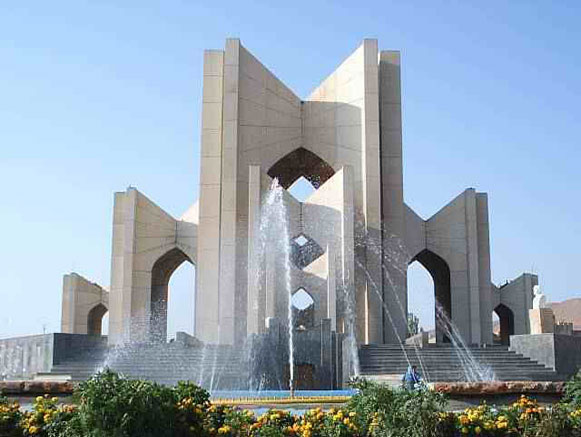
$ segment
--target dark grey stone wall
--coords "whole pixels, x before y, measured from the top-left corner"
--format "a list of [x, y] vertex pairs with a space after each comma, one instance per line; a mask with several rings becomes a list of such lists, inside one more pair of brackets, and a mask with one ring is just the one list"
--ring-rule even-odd
[[102, 357], [107, 348], [107, 336], [93, 335], [54, 333], [53, 336], [53, 364], [59, 364], [65, 361], [73, 359], [94, 358], [98, 358]]
[[[301, 388], [299, 379], [307, 377], [312, 379], [311, 389], [329, 389], [342, 387], [343, 376], [341, 358], [342, 346], [340, 342], [340, 336], [331, 330], [331, 319], [323, 319], [319, 325], [309, 329], [293, 331], [295, 376], [296, 383], [294, 388]], [[252, 381], [250, 385], [252, 389], [288, 389], [289, 375], [289, 345], [288, 334], [284, 327], [279, 326], [275, 320], [271, 320], [267, 333], [259, 335], [254, 335], [249, 338], [249, 352], [248, 361], [251, 368], [250, 373]]]
[[546, 334], [516, 335], [510, 337], [510, 350], [514, 351], [532, 359], [551, 368], [564, 377], [568, 377], [576, 373], [581, 367], [581, 337], [576, 336], [548, 333]]
[[579, 337], [567, 335], [554, 335], [555, 351], [555, 367], [558, 372], [570, 376], [576, 373], [581, 367], [581, 338]]

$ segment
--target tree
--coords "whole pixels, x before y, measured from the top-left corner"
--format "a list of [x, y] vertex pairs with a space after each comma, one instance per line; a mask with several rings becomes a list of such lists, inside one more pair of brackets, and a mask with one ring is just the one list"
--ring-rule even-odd
[[407, 316], [407, 336], [408, 338], [415, 335], [419, 333], [419, 318], [412, 313], [410, 312]]

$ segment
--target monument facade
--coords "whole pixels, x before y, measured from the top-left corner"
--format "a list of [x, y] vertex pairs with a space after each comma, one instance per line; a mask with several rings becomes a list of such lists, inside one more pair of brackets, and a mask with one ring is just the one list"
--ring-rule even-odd
[[[308, 295], [313, 301], [304, 323], [315, 325], [329, 318], [332, 330], [342, 334], [352, 329], [359, 344], [399, 343], [407, 337], [407, 266], [417, 260], [429, 271], [434, 281], [434, 295], [442, 313], [453, 321], [468, 344], [492, 344], [492, 311], [498, 312], [505, 335], [529, 333], [528, 309], [532, 307], [532, 288], [537, 282], [536, 276], [526, 274], [502, 288], [491, 284], [488, 203], [487, 194], [468, 187], [428, 220], [421, 217], [404, 202], [402, 150], [401, 53], [379, 50], [377, 40], [367, 39], [305, 99], [300, 98], [261, 63], [236, 39], [227, 39], [224, 50], [209, 50], [204, 53], [200, 185], [199, 199], [182, 217], [173, 218], [134, 187], [115, 194], [110, 292], [101, 288], [94, 307], [109, 308], [109, 344], [166, 339], [169, 277], [183, 261], [196, 265], [195, 338], [210, 344], [238, 344], [250, 335], [264, 333], [268, 322], [287, 319], [288, 291], [280, 274], [281, 254], [275, 249], [265, 255], [257, 252], [262, 204], [275, 178], [285, 191], [303, 176], [316, 189], [303, 203], [284, 191], [292, 254], [291, 291]], [[76, 298], [92, 291], [83, 281], [64, 280], [63, 331], [84, 334], [91, 323], [73, 322], [75, 313], [88, 318], [87, 299]], [[436, 323], [436, 341], [446, 341], [445, 332]]]

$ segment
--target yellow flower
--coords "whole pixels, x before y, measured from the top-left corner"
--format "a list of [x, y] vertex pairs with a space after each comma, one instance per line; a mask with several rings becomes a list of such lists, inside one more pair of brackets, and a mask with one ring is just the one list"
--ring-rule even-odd
[[469, 429], [467, 427], [463, 427], [461, 430], [462, 434], [467, 434], [469, 433]]
[[221, 434], [226, 434], [230, 432], [231, 428], [230, 426], [226, 425], [224, 425], [218, 429], [218, 433]]
[[477, 435], [481, 433], [481, 428], [478, 426], [476, 426], [474, 430]]

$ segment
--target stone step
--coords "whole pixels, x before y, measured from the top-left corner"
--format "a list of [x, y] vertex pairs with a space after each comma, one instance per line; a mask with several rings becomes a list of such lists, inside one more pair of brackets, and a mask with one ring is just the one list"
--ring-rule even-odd
[[[359, 350], [360, 369], [363, 375], [381, 379], [385, 375], [403, 374], [407, 369], [409, 362], [417, 366], [427, 379], [434, 381], [460, 381], [465, 379], [465, 373], [462, 366], [462, 361], [453, 347], [444, 345], [415, 348], [410, 346], [390, 345], [364, 345]], [[509, 350], [506, 346], [494, 346], [483, 348], [470, 347], [468, 350], [475, 361], [481, 365], [489, 367], [499, 380], [554, 380], [558, 378], [554, 371], [535, 361]]]

